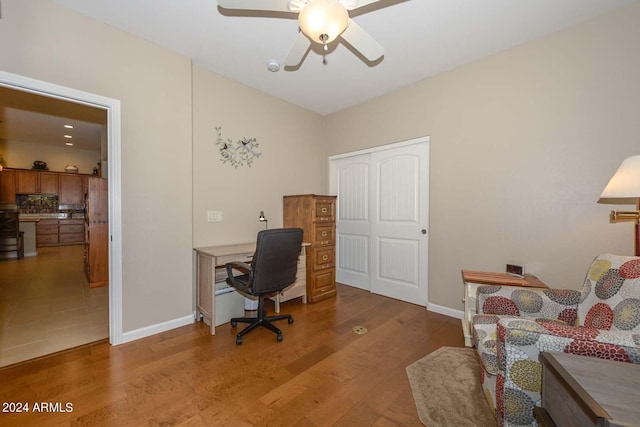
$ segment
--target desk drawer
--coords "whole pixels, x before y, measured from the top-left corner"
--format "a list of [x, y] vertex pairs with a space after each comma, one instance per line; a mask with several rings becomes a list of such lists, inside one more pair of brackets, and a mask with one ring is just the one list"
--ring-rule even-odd
[[326, 224], [314, 224], [314, 241], [316, 246], [335, 246], [335, 224], [331, 223]]
[[227, 263], [235, 261], [245, 262], [246, 263], [250, 263], [253, 256], [253, 251], [248, 253], [231, 255], [221, 256], [217, 257], [217, 262], [218, 266], [223, 266]]
[[315, 211], [314, 209], [315, 216], [314, 221], [327, 222], [335, 222], [335, 204], [334, 199], [315, 199]]
[[310, 253], [314, 271], [326, 269], [334, 267], [335, 263], [335, 247], [325, 247], [321, 248], [313, 249]]

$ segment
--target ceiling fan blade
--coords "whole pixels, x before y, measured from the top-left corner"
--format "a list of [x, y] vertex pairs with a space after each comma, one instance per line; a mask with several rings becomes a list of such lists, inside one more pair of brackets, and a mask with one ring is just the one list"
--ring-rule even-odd
[[347, 7], [348, 10], [354, 10], [368, 5], [379, 1], [381, 0], [358, 0], [356, 5], [354, 6], [356, 7]]
[[285, 61], [285, 66], [289, 66], [294, 67], [298, 65], [302, 60], [309, 49], [311, 42], [302, 32], [299, 32], [298, 36], [294, 44]]
[[280, 12], [290, 12], [288, 6], [289, 0], [218, 0], [218, 5], [222, 8], [226, 9], [247, 10], [273, 11]]
[[349, 24], [345, 31], [340, 36], [353, 47], [361, 53], [364, 57], [370, 61], [374, 61], [380, 58], [384, 53], [384, 48], [356, 23], [352, 20], [350, 20]]

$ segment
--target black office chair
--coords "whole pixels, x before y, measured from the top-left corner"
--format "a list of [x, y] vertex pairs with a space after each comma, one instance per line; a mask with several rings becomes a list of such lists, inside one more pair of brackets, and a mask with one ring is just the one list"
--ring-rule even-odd
[[[266, 297], [277, 293], [294, 283], [296, 279], [298, 257], [301, 249], [303, 230], [299, 228], [283, 228], [279, 229], [263, 230], [258, 233], [256, 249], [251, 264], [240, 262], [231, 262], [226, 264], [227, 277], [227, 283], [237, 289], [240, 293], [258, 297], [258, 305], [257, 318], [232, 318], [230, 322], [232, 327], [236, 327], [238, 323], [250, 323], [247, 327], [237, 334], [236, 344], [242, 344], [243, 336], [259, 326], [269, 329], [277, 334], [277, 341], [282, 341], [283, 337], [282, 332], [270, 322], [287, 319], [289, 324], [294, 323], [291, 315], [266, 316], [264, 304]], [[238, 270], [245, 274], [233, 277], [233, 269]]]

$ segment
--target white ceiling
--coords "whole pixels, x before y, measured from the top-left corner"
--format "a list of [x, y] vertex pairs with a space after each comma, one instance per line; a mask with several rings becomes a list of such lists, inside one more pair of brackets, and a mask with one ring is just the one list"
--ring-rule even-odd
[[[271, 73], [266, 67], [268, 60], [284, 61], [298, 33], [296, 15], [218, 9], [216, 0], [53, 0], [58, 3], [191, 58], [195, 64], [322, 115], [333, 113], [412, 83], [594, 17], [639, 0], [383, 0], [350, 13], [351, 17], [386, 49], [382, 60], [369, 63], [343, 43], [334, 43], [326, 57], [328, 65], [323, 65], [321, 49], [310, 50], [299, 69]], [[63, 145], [61, 126], [70, 120], [75, 121], [74, 142], [78, 148], [99, 150], [99, 133], [106, 119], [103, 111], [21, 92], [16, 94], [0, 87], [0, 139]]]
[[[71, 149], [79, 149], [95, 151], [100, 151], [102, 130], [106, 126], [107, 116], [105, 110], [59, 99], [41, 96], [36, 94], [0, 86], [0, 140], [39, 143]], [[72, 125], [73, 129], [64, 128], [65, 125]], [[69, 142], [73, 143], [72, 147], [65, 146]], [[73, 138], [64, 138], [68, 135]]]
[[398, 88], [594, 17], [638, 0], [384, 0], [351, 12], [351, 17], [386, 49], [382, 60], [369, 64], [339, 41], [326, 56], [329, 65], [323, 66], [321, 50], [310, 51], [298, 70], [271, 73], [265, 66], [270, 59], [284, 61], [298, 33], [296, 15], [246, 11], [232, 11], [218, 8], [215, 0], [54, 0], [58, 3], [191, 58], [195, 64], [320, 114], [326, 115], [360, 103]]

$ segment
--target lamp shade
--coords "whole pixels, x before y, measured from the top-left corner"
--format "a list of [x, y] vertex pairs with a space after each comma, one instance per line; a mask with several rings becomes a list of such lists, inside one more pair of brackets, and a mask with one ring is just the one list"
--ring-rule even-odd
[[341, 3], [336, 0], [313, 0], [302, 9], [299, 15], [299, 26], [303, 33], [313, 41], [317, 43], [328, 44], [337, 38], [346, 28], [349, 22], [349, 16], [347, 10]]
[[640, 198], [640, 155], [635, 155], [625, 159], [620, 166], [605, 188], [600, 197], [603, 198]]

